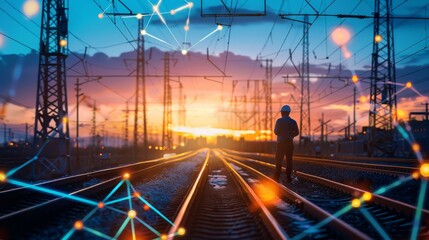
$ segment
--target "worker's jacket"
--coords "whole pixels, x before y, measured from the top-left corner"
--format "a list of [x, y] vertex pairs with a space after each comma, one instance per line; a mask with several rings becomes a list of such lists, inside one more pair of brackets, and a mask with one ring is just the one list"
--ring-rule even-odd
[[294, 137], [298, 135], [299, 134], [299, 130], [296, 121], [291, 118], [288, 116], [284, 116], [284, 117], [277, 119], [274, 130], [274, 132], [277, 136], [277, 142], [292, 142]]

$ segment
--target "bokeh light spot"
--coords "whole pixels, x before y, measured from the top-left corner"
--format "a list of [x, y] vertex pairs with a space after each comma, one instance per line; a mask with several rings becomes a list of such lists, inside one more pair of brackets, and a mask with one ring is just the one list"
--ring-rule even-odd
[[67, 40], [66, 39], [62, 39], [59, 41], [59, 45], [62, 47], [68, 46], [67, 45]]
[[352, 81], [353, 83], [357, 83], [359, 80], [358, 76], [357, 75], [353, 75], [352, 77]]
[[377, 43], [381, 42], [382, 40], [382, 36], [381, 35], [377, 35], [374, 37], [374, 41]]
[[407, 88], [411, 88], [412, 87], [412, 83], [410, 82], [406, 82], [405, 87]]
[[0, 172], [0, 182], [5, 182], [7, 178], [6, 174], [2, 172]]
[[338, 27], [332, 32], [331, 37], [334, 43], [340, 46], [342, 46], [346, 44], [350, 41], [351, 37], [350, 31], [346, 28], [342, 27]]
[[181, 227], [179, 228], [178, 229], [177, 233], [180, 237], [181, 236], [185, 235], [186, 231], [185, 228]]
[[125, 173], [123, 176], [124, 181], [125, 180], [128, 180], [130, 178], [130, 174], [129, 173]]
[[33, 0], [28, 0], [24, 3], [23, 8], [23, 10], [24, 14], [28, 17], [32, 17], [36, 15], [39, 12], [40, 6], [38, 2], [39, 1]]
[[104, 18], [104, 14], [103, 13], [99, 13], [98, 16], [99, 19], [103, 19]]
[[412, 146], [413, 151], [415, 152], [419, 152], [420, 150], [420, 145], [416, 143], [413, 143]]

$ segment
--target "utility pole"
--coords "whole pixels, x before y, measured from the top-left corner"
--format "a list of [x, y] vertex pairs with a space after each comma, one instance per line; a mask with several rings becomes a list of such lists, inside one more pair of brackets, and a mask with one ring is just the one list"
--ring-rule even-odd
[[265, 107], [266, 107], [265, 112], [265, 130], [269, 130], [271, 133], [269, 137], [271, 141], [273, 138], [273, 124], [272, 103], [272, 66], [273, 60], [271, 59], [266, 59], [265, 62], [266, 73], [265, 96], [266, 100], [264, 101], [266, 102]]
[[6, 148], [7, 144], [7, 127], [6, 123], [3, 123], [4, 129], [4, 145]]
[[173, 144], [172, 133], [172, 98], [170, 80], [170, 56], [169, 52], [165, 52], [164, 55], [164, 88], [163, 111], [163, 117], [162, 140], [162, 146], [169, 150], [170, 150]]
[[370, 99], [369, 122], [369, 137], [368, 142], [369, 156], [382, 155], [393, 156], [396, 149], [396, 144], [394, 140], [394, 123], [397, 119], [396, 82], [393, 25], [390, 17], [392, 9], [392, 0], [375, 0], [374, 19], [374, 34], [371, 73]]
[[[310, 75], [309, 56], [309, 26], [308, 15], [304, 15], [303, 34], [303, 44], [302, 42], [303, 50], [301, 70], [301, 95], [300, 118], [300, 124], [299, 131], [300, 129], [299, 144], [299, 148], [302, 150], [304, 143], [310, 139], [311, 135], [310, 130], [311, 132], [310, 115], [310, 83], [309, 79]], [[323, 126], [322, 129], [323, 132]]]
[[[182, 127], [186, 126], [186, 97], [183, 92], [183, 85], [180, 81], [179, 84], [179, 101], [178, 122], [179, 126], [183, 126]], [[184, 140], [182, 135], [179, 135], [179, 144], [182, 144]]]
[[80, 93], [81, 88], [80, 87], [79, 77], [76, 80], [76, 89], [75, 87], [76, 93], [76, 147], [75, 151], [76, 157], [76, 166], [79, 171], [80, 169], [80, 151], [79, 147], [80, 142], [79, 137], [79, 112], [80, 102], [80, 98], [83, 94]]
[[92, 147], [93, 151], [92, 153], [92, 157], [94, 157], [96, 153], [97, 137], [97, 132], [96, 134], [97, 129], [96, 128], [96, 102], [94, 99], [93, 108], [92, 115], [93, 113], [92, 120], [91, 134], [92, 136]]
[[[45, 171], [38, 171], [43, 169], [37, 169], [37, 174], [44, 172], [50, 173], [54, 171], [60, 174], [71, 174], [70, 163], [70, 148], [69, 144], [70, 140], [69, 134], [66, 71], [66, 65], [68, 38], [68, 5], [65, 0], [44, 0], [42, 10], [39, 62], [38, 71], [38, 79], [36, 101], [34, 133], [34, 139], [33, 143], [36, 149], [46, 145], [45, 150], [39, 158], [37, 162]], [[36, 175], [35, 164], [33, 164], [33, 178], [35, 179], [44, 176]], [[59, 157], [62, 161], [57, 161]]]
[[126, 101], [125, 117], [124, 124], [124, 141], [125, 141], [124, 145], [127, 149], [128, 145], [128, 134], [129, 128], [128, 130], [129, 118], [129, 103], [130, 102]]
[[139, 143], [143, 142], [143, 154], [147, 151], [148, 146], [147, 131], [146, 102], [145, 70], [145, 57], [144, 36], [141, 32], [144, 28], [144, 21], [143, 17], [138, 17], [138, 35], [137, 39], [136, 76], [136, 84], [134, 124], [133, 141], [133, 145], [134, 161], [137, 161], [137, 157], [138, 147]]

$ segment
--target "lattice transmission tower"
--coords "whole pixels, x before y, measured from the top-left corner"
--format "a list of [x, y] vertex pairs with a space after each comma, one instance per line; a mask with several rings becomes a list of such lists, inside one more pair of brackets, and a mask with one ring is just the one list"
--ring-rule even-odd
[[396, 84], [394, 44], [393, 25], [391, 16], [392, 6], [392, 0], [376, 0], [374, 12], [374, 33], [373, 46], [371, 76], [370, 97], [369, 124], [369, 136], [368, 145], [369, 155], [393, 155], [396, 149], [396, 145], [394, 139], [394, 123], [396, 120]]
[[309, 31], [310, 25], [308, 19], [308, 15], [304, 15], [303, 34], [303, 40], [302, 45], [303, 47], [301, 71], [301, 91], [300, 114], [300, 125], [299, 129], [300, 133], [299, 138], [299, 143], [300, 149], [305, 139], [310, 140], [311, 136], [310, 113], [310, 77], [309, 54]]
[[40, 177], [46, 173], [70, 173], [70, 161], [69, 153], [70, 149], [69, 145], [70, 139], [69, 135], [68, 112], [66, 81], [66, 66], [68, 34], [68, 5], [65, 0], [43, 0], [41, 27], [37, 93], [36, 100], [34, 136], [34, 146], [38, 149], [43, 147], [43, 151], [41, 152], [37, 161], [37, 167], [33, 168], [33, 176]]

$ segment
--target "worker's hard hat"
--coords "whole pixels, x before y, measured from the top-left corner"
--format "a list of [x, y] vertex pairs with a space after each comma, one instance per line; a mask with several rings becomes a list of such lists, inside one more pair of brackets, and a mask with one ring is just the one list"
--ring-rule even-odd
[[282, 106], [280, 111], [283, 112], [291, 112], [291, 109], [289, 105], [284, 105]]

